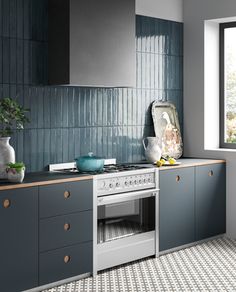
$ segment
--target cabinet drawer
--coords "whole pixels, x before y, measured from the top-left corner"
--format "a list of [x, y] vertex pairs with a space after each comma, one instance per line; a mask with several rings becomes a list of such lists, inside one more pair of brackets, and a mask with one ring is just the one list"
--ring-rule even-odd
[[84, 211], [78, 213], [60, 216], [40, 220], [40, 251], [46, 251], [62, 247], [92, 240], [93, 233], [92, 222], [92, 215], [93, 217], [92, 211]]
[[93, 193], [93, 185], [92, 180], [88, 180], [84, 181], [75, 182], [56, 184], [47, 186], [43, 186], [39, 188], [39, 208], [40, 218], [51, 217], [79, 211], [87, 210], [92, 209]]
[[84, 243], [64, 248], [53, 251], [41, 253], [39, 259], [39, 284], [41, 285], [60, 280], [68, 278], [82, 274], [92, 272], [92, 242], [87, 242], [89, 243]]
[[194, 170], [194, 166], [189, 168], [176, 169], [170, 170], [160, 171], [160, 251], [169, 249], [189, 243], [194, 242]]

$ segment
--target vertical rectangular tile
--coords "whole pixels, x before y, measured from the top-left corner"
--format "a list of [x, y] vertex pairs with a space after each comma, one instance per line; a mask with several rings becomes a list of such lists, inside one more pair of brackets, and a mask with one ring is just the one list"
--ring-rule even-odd
[[3, 19], [3, 5], [2, 7], [3, 3], [3, 0], [0, 0], [0, 37], [2, 37], [3, 33], [2, 29]]
[[69, 160], [69, 153], [68, 144], [70, 143], [69, 138], [69, 129], [67, 128], [65, 128], [61, 130], [62, 140], [62, 160], [60, 161], [64, 162], [68, 162]]
[[9, 34], [11, 38], [16, 38], [17, 34], [17, 0], [8, 0], [9, 2], [10, 19], [9, 22]]
[[75, 158], [82, 155], [82, 154], [86, 154], [82, 152], [85, 150], [81, 148], [83, 148], [81, 144], [82, 143], [84, 142], [82, 141], [81, 140], [81, 136], [80, 138], [81, 133], [81, 129], [83, 128], [75, 128], [74, 131], [74, 158]]
[[10, 35], [10, 1], [8, 0], [2, 0], [2, 35], [5, 37], [9, 37]]
[[36, 98], [37, 96], [37, 107], [38, 111], [37, 120], [37, 126], [40, 130], [41, 129], [44, 127], [44, 94], [45, 88], [41, 87], [37, 87]]
[[32, 70], [32, 43], [28, 41], [24, 41], [24, 84], [30, 85], [32, 82], [32, 74], [31, 76]]
[[3, 83], [3, 43], [1, 35], [0, 38], [0, 84]]
[[52, 162], [51, 153], [51, 130], [49, 129], [44, 129], [44, 133], [43, 146], [43, 159], [44, 167], [51, 163], [54, 163]]
[[24, 146], [23, 150], [24, 152], [23, 157], [23, 161], [29, 173], [31, 170], [31, 152], [32, 150], [31, 145], [31, 141], [30, 130], [26, 129], [24, 131], [24, 141], [23, 146]]
[[17, 54], [16, 50], [17, 46], [17, 42], [15, 38], [11, 38], [10, 41], [10, 73], [10, 83], [15, 84], [16, 84], [17, 78], [17, 69], [16, 71], [17, 65]]
[[68, 148], [68, 161], [73, 161], [74, 159], [75, 158], [79, 156], [79, 152], [77, 153], [75, 153], [75, 148], [79, 143], [77, 140], [75, 143], [75, 128], [69, 128], [68, 131], [68, 143], [66, 147]]
[[112, 122], [113, 118], [112, 112], [113, 108], [113, 101], [111, 97], [111, 91], [109, 90], [108, 89], [107, 94], [106, 104], [103, 109], [104, 109], [104, 112], [106, 108], [107, 116], [107, 125], [110, 126], [111, 126], [113, 121]]
[[46, 165], [44, 165], [44, 139], [45, 135], [44, 133], [44, 129], [38, 129], [36, 133], [37, 133], [37, 160], [36, 171], [43, 170]]
[[24, 39], [26, 39], [28, 40], [32, 38], [32, 8], [32, 0], [24, 0], [23, 5], [24, 3], [24, 8], [23, 6], [24, 12], [23, 10], [24, 16]]
[[16, 14], [17, 22], [17, 38], [19, 39], [23, 39], [24, 35], [24, 0], [17, 0], [16, 2], [17, 4], [17, 8], [16, 6], [17, 12], [17, 16]]
[[24, 44], [22, 39], [17, 39], [16, 42], [16, 69], [15, 67], [16, 75], [16, 82], [19, 84], [23, 84], [24, 80]]
[[2, 69], [3, 79], [3, 83], [10, 83], [10, 39], [5, 37], [2, 39], [3, 43], [2, 47], [3, 49], [3, 53], [2, 57], [3, 61], [2, 63], [3, 67]]
[[90, 93], [91, 95], [91, 107], [92, 108], [88, 109], [91, 113], [91, 126], [95, 126], [94, 127], [98, 125], [98, 110], [97, 112], [98, 107], [98, 103], [97, 90], [93, 88]]
[[[74, 115], [74, 111], [72, 110], [69, 111], [69, 105], [72, 105], [73, 108], [74, 98], [73, 93], [70, 97], [69, 94], [69, 89], [67, 88], [63, 88], [62, 99], [62, 121], [61, 126], [63, 127], [67, 127], [69, 126], [69, 122], [73, 127]], [[72, 109], [71, 106], [70, 109]]]

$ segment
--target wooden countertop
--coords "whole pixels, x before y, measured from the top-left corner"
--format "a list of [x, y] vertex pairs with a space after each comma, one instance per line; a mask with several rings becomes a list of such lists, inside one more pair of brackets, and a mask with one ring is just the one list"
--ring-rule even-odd
[[69, 182], [77, 181], [86, 180], [92, 179], [94, 177], [92, 175], [84, 174], [70, 174], [49, 172], [45, 171], [46, 172], [40, 172], [30, 173], [26, 174], [23, 183], [11, 183], [6, 181], [0, 180], [0, 191], [3, 190], [7, 190], [20, 188], [24, 188], [36, 186], [40, 186], [53, 184]]
[[[93, 175], [83, 174], [76, 174], [58, 173], [50, 172], [44, 171], [46, 172], [40, 172], [30, 173], [26, 174], [25, 178], [23, 183], [18, 184], [0, 180], [0, 190], [7, 190], [20, 188], [24, 188], [36, 186], [40, 186], [53, 184], [69, 182], [93, 179]], [[183, 158], [177, 160], [182, 163], [177, 166], [163, 166], [157, 169], [161, 171], [188, 167], [205, 165], [221, 163], [225, 163], [225, 160], [205, 159]], [[151, 164], [142, 164], [141, 165], [149, 167], [156, 167]]]
[[158, 169], [161, 171], [172, 169], [185, 168], [187, 167], [200, 166], [212, 164], [225, 163], [227, 162], [224, 160], [214, 159], [210, 159], [186, 158], [181, 158], [176, 161], [181, 163], [180, 165], [172, 166], [163, 166]]

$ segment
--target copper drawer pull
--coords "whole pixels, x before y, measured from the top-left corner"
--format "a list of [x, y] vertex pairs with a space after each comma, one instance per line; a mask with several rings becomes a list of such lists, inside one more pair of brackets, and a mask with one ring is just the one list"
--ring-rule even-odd
[[65, 223], [64, 226], [64, 230], [67, 231], [70, 229], [70, 224], [69, 223]]
[[69, 191], [65, 191], [64, 194], [64, 198], [67, 199], [70, 197], [70, 192]]
[[11, 203], [12, 202], [8, 199], [5, 199], [3, 202], [3, 207], [6, 209], [10, 207]]
[[176, 182], [179, 182], [181, 179], [179, 175], [177, 175], [176, 178]]
[[214, 173], [213, 170], [212, 170], [208, 172], [208, 176], [211, 177], [215, 174]]
[[70, 260], [70, 256], [66, 255], [65, 257], [64, 255], [64, 263], [68, 263]]

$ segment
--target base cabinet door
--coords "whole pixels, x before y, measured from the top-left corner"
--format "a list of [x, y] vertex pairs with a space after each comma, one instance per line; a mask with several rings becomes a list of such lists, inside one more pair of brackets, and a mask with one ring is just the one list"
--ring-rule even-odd
[[1, 254], [0, 257], [0, 291], [9, 292], [16, 292], [21, 291], [38, 286], [38, 188], [36, 187], [3, 191], [0, 191], [0, 228], [1, 232], [0, 247]]
[[194, 242], [194, 166], [189, 168], [184, 168], [177, 170], [166, 170], [160, 171], [160, 251], [162, 251], [177, 247], [189, 243]]
[[195, 207], [196, 217], [196, 240], [199, 240], [225, 233], [226, 229], [226, 173], [225, 164], [213, 164], [215, 165], [200, 166], [196, 167], [196, 203]]

